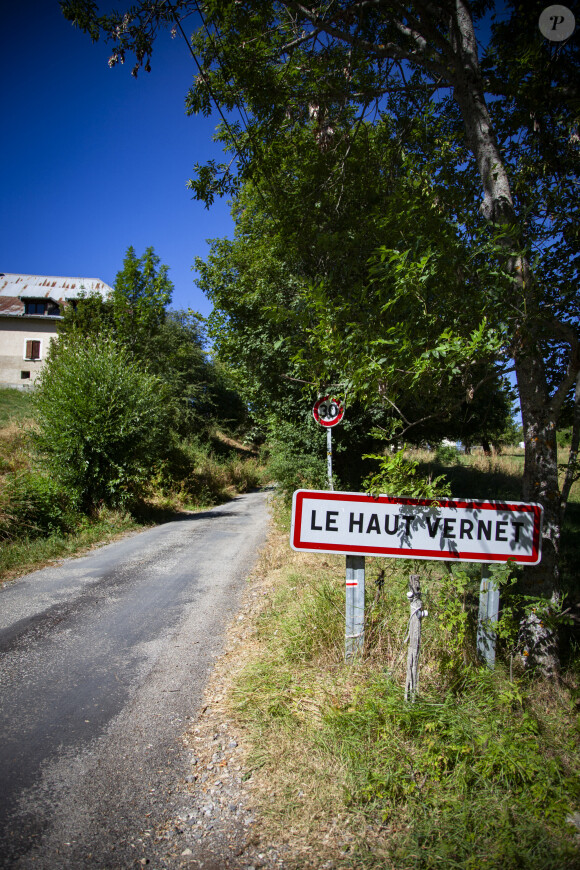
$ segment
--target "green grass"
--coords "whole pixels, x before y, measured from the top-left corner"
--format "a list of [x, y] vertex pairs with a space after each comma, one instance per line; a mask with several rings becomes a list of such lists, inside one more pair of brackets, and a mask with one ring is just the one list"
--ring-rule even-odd
[[98, 519], [88, 522], [73, 532], [66, 534], [53, 533], [38, 537], [25, 536], [3, 544], [0, 548], [0, 583], [44, 567], [53, 562], [76, 555], [97, 545], [104, 544], [130, 531], [138, 531], [148, 523], [137, 522], [131, 515], [108, 511], [102, 513]]
[[23, 422], [31, 418], [32, 414], [30, 404], [30, 397], [28, 393], [23, 391], [7, 388], [0, 388], [0, 427], [4, 426], [12, 420], [18, 422]]
[[[515, 656], [510, 662], [510, 630], [507, 622], [493, 673], [478, 663], [475, 648], [478, 566], [449, 574], [441, 563], [366, 558], [365, 655], [349, 667], [344, 664], [344, 558], [293, 552], [288, 547], [286, 514], [282, 530], [276, 533], [258, 571], [269, 589], [251, 650], [229, 696], [233, 711], [252, 748], [249, 763], [255, 783], [252, 791], [260, 807], [263, 840], [291, 844], [290, 868], [331, 867], [342, 870], [448, 870], [552, 870], [579, 867], [578, 833], [566, 819], [580, 809], [580, 653], [572, 641], [559, 680], [533, 680]], [[450, 467], [461, 496], [517, 498], [522, 465], [518, 452], [499, 461], [461, 459]], [[406, 593], [409, 572], [419, 571], [428, 618], [423, 621], [418, 695], [414, 703], [404, 702], [408, 608]], [[570, 534], [580, 519], [573, 502], [569, 515]], [[381, 591], [374, 584], [381, 568], [386, 572]], [[439, 464], [437, 475], [449, 469]]]
[[75, 508], [74, 498], [58, 482], [43, 472], [42, 463], [32, 454], [29, 435], [33, 422], [29, 395], [16, 390], [2, 389], [0, 397], [0, 582], [73, 554], [130, 530], [174, 519], [184, 511], [202, 510], [228, 500], [236, 494], [262, 485], [265, 471], [253, 453], [235, 440], [216, 433], [184, 442], [168, 456], [163, 466], [157, 468], [147, 487], [125, 512], [100, 510], [96, 516], [87, 517]]

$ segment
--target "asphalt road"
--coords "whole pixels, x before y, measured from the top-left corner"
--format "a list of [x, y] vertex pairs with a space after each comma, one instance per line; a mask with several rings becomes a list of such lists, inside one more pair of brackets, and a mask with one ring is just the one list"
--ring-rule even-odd
[[243, 495], [223, 506], [136, 534], [86, 555], [26, 576], [0, 588], [0, 867], [26, 868], [138, 867], [143, 842], [174, 808], [176, 784], [186, 771], [186, 755], [180, 738], [199, 706], [208, 671], [220, 648], [224, 626], [237, 608], [246, 578], [265, 538], [267, 523], [267, 494], [262, 492]]

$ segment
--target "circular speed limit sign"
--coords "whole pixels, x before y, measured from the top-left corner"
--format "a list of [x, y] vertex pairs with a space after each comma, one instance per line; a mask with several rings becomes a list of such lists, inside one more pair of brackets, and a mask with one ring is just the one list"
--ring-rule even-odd
[[316, 402], [313, 409], [313, 414], [315, 421], [324, 427], [331, 427], [337, 424], [342, 420], [344, 413], [344, 409], [340, 400], [333, 398], [329, 396], [325, 396]]

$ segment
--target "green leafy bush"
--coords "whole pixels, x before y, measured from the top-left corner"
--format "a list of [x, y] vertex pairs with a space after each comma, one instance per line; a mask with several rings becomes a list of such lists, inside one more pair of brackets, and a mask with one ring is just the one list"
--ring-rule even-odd
[[294, 491], [301, 488], [318, 489], [328, 489], [328, 482], [326, 460], [326, 441], [320, 428], [315, 429], [316, 424], [308, 419], [303, 427], [299, 428], [290, 423], [278, 422], [273, 429], [270, 441], [270, 456], [268, 466], [269, 471], [278, 484], [279, 491], [288, 503], [291, 499]]
[[99, 504], [122, 506], [135, 496], [152, 473], [156, 462], [167, 452], [171, 439], [164, 387], [158, 379], [141, 370], [124, 348], [120, 348], [108, 337], [84, 337], [77, 335], [53, 343], [45, 366], [38, 381], [33, 398], [38, 428], [35, 439], [37, 449], [54, 475], [69, 491], [85, 512], [92, 512]]
[[459, 458], [458, 450], [455, 446], [441, 443], [436, 446], [435, 457], [437, 462], [443, 465], [450, 465], [456, 463]]
[[419, 461], [407, 457], [405, 448], [393, 453], [377, 454], [368, 454], [364, 458], [376, 460], [379, 464], [378, 471], [368, 476], [363, 483], [365, 490], [374, 495], [386, 494], [394, 496], [404, 496], [416, 498], [433, 498], [450, 495], [450, 487], [444, 476], [433, 477], [421, 475], [418, 471]]
[[3, 489], [0, 498], [0, 539], [9, 540], [25, 537], [33, 538], [44, 534], [65, 533], [73, 529], [78, 521], [78, 515], [74, 508], [70, 495], [57, 480], [40, 473], [28, 472], [6, 475], [3, 482]]

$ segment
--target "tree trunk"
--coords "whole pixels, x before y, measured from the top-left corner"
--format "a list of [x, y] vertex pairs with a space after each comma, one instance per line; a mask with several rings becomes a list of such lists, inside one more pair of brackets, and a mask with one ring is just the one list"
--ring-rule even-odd
[[542, 558], [539, 565], [525, 567], [520, 590], [523, 595], [539, 599], [537, 607], [521, 620], [520, 639], [527, 665], [537, 666], [548, 676], [558, 670], [557, 636], [555, 629], [546, 624], [552, 612], [559, 607], [560, 595], [559, 570], [559, 552], [561, 528], [561, 499], [558, 481], [556, 422], [551, 411], [541, 355], [521, 352], [515, 355], [518, 389], [524, 429], [525, 457], [523, 484], [523, 497], [525, 501], [538, 502], [544, 507], [542, 538]]
[[454, 75], [454, 97], [461, 110], [469, 145], [474, 155], [482, 182], [484, 198], [480, 209], [487, 221], [504, 229], [505, 263], [512, 274], [514, 297], [520, 300], [520, 309], [525, 312], [520, 322], [513, 325], [514, 344], [512, 350], [515, 359], [517, 382], [524, 427], [525, 457], [523, 499], [539, 502], [544, 507], [544, 521], [542, 537], [542, 559], [540, 565], [525, 567], [521, 590], [522, 594], [540, 599], [536, 612], [522, 618], [521, 639], [526, 663], [537, 665], [546, 675], [556, 671], [558, 662], [555, 631], [548, 626], [545, 616], [557, 605], [560, 598], [558, 564], [561, 519], [560, 496], [558, 485], [555, 414], [550, 399], [541, 351], [534, 338], [536, 313], [540, 316], [533, 279], [526, 259], [513, 253], [522, 249], [519, 224], [515, 211], [506, 169], [497, 145], [485, 99], [479, 67], [476, 42], [471, 18], [462, 0], [456, 0], [456, 14], [454, 24], [455, 53], [458, 59]]

